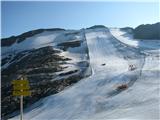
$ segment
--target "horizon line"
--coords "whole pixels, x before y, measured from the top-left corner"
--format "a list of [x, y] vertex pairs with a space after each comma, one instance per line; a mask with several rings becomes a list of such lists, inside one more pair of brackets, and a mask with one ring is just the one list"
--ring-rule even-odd
[[[77, 28], [72, 28], [58, 27], [51, 27], [49, 28], [45, 27], [37, 28], [25, 31], [15, 35], [11, 35], [2, 37], [2, 36], [1, 34], [1, 39], [4, 39], [9, 38], [13, 36], [15, 37], [25, 33], [28, 32], [35, 30], [41, 29], [45, 29], [43, 30], [48, 29], [56, 29], [57, 28], [67, 30], [77, 30], [86, 29], [91, 27], [96, 26], [96, 25], [91, 25], [93, 26], [79, 28], [75, 29]], [[110, 26], [102, 25], [104, 26], [107, 28], [124, 28], [129, 27], [134, 29], [139, 26], [138, 24], [138, 26], [134, 27], [130, 26], [118, 27], [114, 26]], [[139, 24], [142, 25], [153, 24], [160, 23], [160, 22], [155, 22], [153, 23], [147, 23]], [[97, 25], [98, 26], [102, 24], [97, 24]]]

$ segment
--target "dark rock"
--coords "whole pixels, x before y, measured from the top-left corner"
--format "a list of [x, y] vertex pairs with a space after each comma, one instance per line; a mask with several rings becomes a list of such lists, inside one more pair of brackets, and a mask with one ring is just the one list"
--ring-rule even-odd
[[59, 76], [69, 75], [75, 73], [79, 71], [77, 70], [73, 70], [75, 71], [64, 72], [66, 73], [60, 73]]
[[117, 90], [124, 90], [128, 88], [128, 85], [127, 84], [123, 84], [118, 86], [117, 85]]
[[4, 47], [5, 46], [9, 46], [16, 42], [17, 38], [16, 36], [12, 36], [8, 38], [5, 38], [1, 39], [1, 46]]
[[106, 28], [106, 26], [102, 25], [95, 25], [86, 29], [91, 29], [102, 28]]
[[157, 24], [151, 24], [141, 25], [135, 28], [134, 31], [134, 38], [137, 39], [160, 39], [160, 23], [155, 23]]
[[133, 33], [134, 29], [130, 27], [123, 27], [125, 28], [120, 28], [120, 30], [124, 31], [131, 34]]
[[103, 66], [107, 65], [104, 63], [105, 64], [100, 64]]
[[61, 43], [56, 46], [59, 46], [64, 50], [66, 51], [69, 47], [78, 47], [82, 44], [81, 43], [78, 39], [78, 41], [70, 41]]

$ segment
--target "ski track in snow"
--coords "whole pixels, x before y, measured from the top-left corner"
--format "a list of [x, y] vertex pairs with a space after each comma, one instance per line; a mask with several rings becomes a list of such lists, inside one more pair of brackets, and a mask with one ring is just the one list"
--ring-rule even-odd
[[[116, 119], [123, 120], [159, 120], [159, 91], [159, 84], [158, 80], [159, 74], [159, 59], [156, 57], [151, 55], [149, 56], [146, 55], [147, 50], [142, 52], [136, 47], [126, 43], [118, 38], [112, 35], [108, 28], [98, 28], [94, 29], [85, 30], [85, 35], [89, 50], [90, 64], [92, 68], [92, 74], [90, 77], [82, 79], [82, 80], [72, 86], [57, 94], [49, 96], [40, 100], [40, 101], [34, 104], [30, 109], [25, 112], [24, 116], [24, 120], [74, 120], [72, 119], [81, 120], [112, 120]], [[121, 91], [116, 90], [117, 86], [122, 84], [126, 84], [130, 87], [128, 89]], [[136, 66], [136, 69], [132, 71], [128, 70], [130, 64]], [[16, 120], [20, 118], [17, 116], [10, 120]], [[156, 55], [159, 53], [155, 53]]]

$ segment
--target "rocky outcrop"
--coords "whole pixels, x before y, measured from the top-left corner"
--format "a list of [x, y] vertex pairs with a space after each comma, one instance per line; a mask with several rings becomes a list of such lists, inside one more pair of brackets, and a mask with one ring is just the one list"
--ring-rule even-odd
[[[29, 81], [30, 85], [31, 92], [31, 96], [24, 97], [24, 108], [26, 108], [37, 101], [44, 97], [57, 93], [61, 91], [66, 87], [71, 85], [77, 82], [88, 75], [86, 75], [86, 71], [88, 71], [89, 65], [88, 49], [86, 43], [85, 38], [82, 33], [78, 32], [67, 32], [62, 34], [73, 36], [74, 39], [76, 35], [82, 36], [78, 39], [74, 40], [69, 40], [65, 41], [65, 36], [61, 42], [58, 41], [58, 44], [55, 46], [47, 46], [34, 49], [30, 49], [21, 51], [12, 52], [8, 53], [2, 57], [2, 67], [1, 71], [2, 85], [2, 101], [1, 99], [2, 104], [1, 109], [2, 107], [2, 117], [4, 120], [8, 118], [18, 114], [19, 110], [19, 97], [12, 96], [12, 92], [13, 88], [12, 84], [12, 80], [17, 79], [21, 75], [25, 75]], [[68, 48], [72, 48], [73, 53], [76, 48], [83, 50], [78, 51], [83, 59], [72, 63], [72, 58], [66, 56], [60, 53], [66, 52]], [[28, 32], [21, 35], [22, 39], [18, 42], [23, 42], [25, 38], [33, 36], [35, 34], [39, 34], [44, 30], [40, 29], [35, 32]], [[12, 45], [15, 41], [14, 40], [15, 38], [18, 45], [17, 38], [16, 36], [11, 38], [3, 39], [3, 47]], [[60, 29], [46, 29], [49, 31], [58, 30], [62, 30]]]
[[155, 23], [157, 24], [151, 24], [141, 25], [135, 28], [134, 31], [134, 38], [137, 39], [160, 39], [160, 23]]

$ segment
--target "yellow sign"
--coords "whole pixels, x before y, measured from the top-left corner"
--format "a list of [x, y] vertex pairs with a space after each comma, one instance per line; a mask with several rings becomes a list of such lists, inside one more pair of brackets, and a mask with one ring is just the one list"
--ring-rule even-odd
[[31, 92], [28, 90], [30, 89], [28, 80], [14, 80], [12, 81], [13, 87], [13, 96], [19, 96], [24, 95], [22, 96], [27, 96], [31, 95]]
[[17, 91], [20, 90], [29, 90], [31, 88], [27, 85], [22, 85], [24, 86], [18, 85], [14, 85], [13, 88], [13, 90]]
[[13, 96], [22, 96], [20, 95], [26, 96], [30, 96], [31, 94], [31, 92], [29, 91], [13, 91]]

